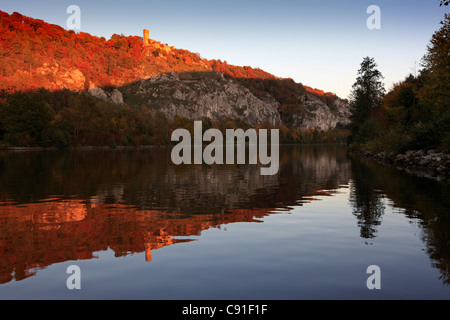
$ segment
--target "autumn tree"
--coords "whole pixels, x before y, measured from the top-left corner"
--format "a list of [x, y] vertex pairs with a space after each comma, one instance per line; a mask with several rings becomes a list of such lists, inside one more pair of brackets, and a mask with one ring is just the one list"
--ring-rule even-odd
[[49, 104], [42, 99], [39, 94], [31, 92], [32, 93], [16, 93], [10, 96], [5, 104], [0, 107], [0, 117], [1, 125], [4, 131], [4, 140], [9, 143], [15, 146], [21, 146], [28, 147], [37, 145], [40, 143], [42, 131], [46, 128], [53, 119], [55, 115], [54, 111]]
[[351, 119], [352, 123], [351, 127], [352, 131], [352, 137], [358, 134], [360, 128], [369, 117], [382, 108], [382, 101], [385, 91], [383, 83], [380, 81], [384, 78], [381, 73], [377, 68], [374, 58], [365, 57], [358, 72], [358, 76], [353, 86], [353, 89], [351, 93], [350, 105], [352, 114], [351, 115]]
[[425, 86], [420, 90], [419, 95], [421, 100], [431, 111], [434, 116], [437, 117], [450, 110], [450, 53], [450, 14], [446, 14], [444, 19], [441, 23], [442, 27], [433, 35], [427, 48], [427, 52], [423, 58], [422, 63], [424, 68], [423, 72], [427, 78]]
[[427, 115], [423, 113], [422, 107], [419, 103], [417, 95], [417, 91], [423, 86], [422, 82], [423, 76], [415, 77], [413, 75], [409, 75], [404, 81], [394, 84], [392, 88], [385, 96], [383, 100], [383, 106], [389, 120], [392, 124], [399, 123], [409, 125], [418, 120], [426, 118]]
[[103, 122], [101, 118], [102, 116], [97, 106], [96, 101], [93, 97], [86, 94], [81, 94], [70, 97], [68, 103], [68, 107], [61, 110], [58, 121], [60, 126], [70, 128], [73, 137], [75, 142], [80, 144], [89, 143], [94, 135], [99, 132], [101, 123]]

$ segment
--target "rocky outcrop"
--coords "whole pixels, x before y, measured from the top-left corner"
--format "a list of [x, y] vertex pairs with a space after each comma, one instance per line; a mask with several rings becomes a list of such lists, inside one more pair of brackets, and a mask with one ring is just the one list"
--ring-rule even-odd
[[151, 110], [164, 112], [168, 119], [172, 119], [177, 115], [193, 120], [205, 117], [215, 120], [240, 119], [252, 125], [261, 124], [265, 122], [276, 125], [281, 123], [279, 112], [279, 104], [270, 94], [263, 98], [257, 98], [246, 88], [216, 72], [199, 72], [186, 74], [169, 73], [160, 75], [125, 86], [120, 89], [123, 93], [125, 102], [136, 105], [147, 105]]
[[114, 89], [112, 92], [108, 92], [101, 88], [94, 88], [88, 91], [93, 96], [99, 99], [117, 104], [122, 104], [124, 103], [122, 94], [118, 89]]
[[[146, 105], [154, 111], [162, 111], [170, 120], [178, 115], [193, 120], [208, 117], [213, 120], [241, 119], [251, 125], [262, 124], [267, 122], [273, 125], [283, 124], [279, 112], [280, 104], [271, 94], [256, 97], [250, 90], [217, 72], [195, 72], [182, 74], [172, 73], [164, 74], [145, 79], [120, 88], [124, 95], [124, 102], [133, 105]], [[299, 113], [294, 115], [293, 125], [298, 128], [305, 129], [328, 130], [340, 125], [345, 126], [350, 123], [350, 111], [348, 102], [337, 97], [330, 107], [316, 96], [307, 92], [298, 107]]]
[[56, 62], [50, 64], [45, 62], [42, 67], [37, 68], [34, 72], [37, 77], [51, 77], [53, 80], [49, 87], [53, 89], [62, 89], [64, 88], [72, 90], [84, 90], [86, 78], [81, 71], [75, 68], [66, 68], [61, 66]]
[[348, 102], [339, 98], [336, 98], [333, 104], [329, 106], [314, 95], [307, 93], [303, 98], [300, 107], [302, 111], [301, 113], [294, 115], [294, 126], [303, 130], [307, 129], [326, 130], [334, 128], [339, 125], [343, 127], [349, 124], [350, 110]]

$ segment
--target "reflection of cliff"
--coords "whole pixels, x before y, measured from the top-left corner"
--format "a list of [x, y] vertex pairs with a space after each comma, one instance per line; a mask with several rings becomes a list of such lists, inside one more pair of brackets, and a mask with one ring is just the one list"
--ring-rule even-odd
[[[300, 204], [304, 202], [303, 196], [308, 195], [318, 195], [322, 194], [322, 190], [332, 190], [338, 188], [343, 185], [348, 185], [350, 174], [350, 163], [347, 157], [347, 152], [345, 147], [331, 145], [333, 146], [318, 146], [306, 148], [287, 148], [284, 152], [280, 154], [280, 173], [279, 177], [280, 185], [289, 187], [283, 189], [281, 194], [279, 195], [287, 205]], [[292, 199], [297, 200], [292, 204]]]
[[303, 202], [303, 197], [312, 195], [313, 190], [334, 189], [348, 182], [349, 170], [349, 162], [343, 160], [346, 155], [345, 150], [341, 148], [343, 159], [338, 158], [335, 149], [328, 152], [321, 150], [294, 148], [287, 148], [280, 154], [280, 174], [273, 176], [261, 176], [259, 167], [245, 165], [204, 167], [200, 166], [168, 167], [164, 171], [154, 172], [154, 167], [145, 167], [138, 176], [123, 189], [123, 200], [144, 209], [152, 208], [187, 213], [202, 213], [206, 207], [210, 213], [220, 213], [229, 209], [263, 207], [286, 207]]
[[119, 256], [145, 251], [147, 260], [151, 260], [151, 251], [169, 245], [184, 241], [189, 241], [189, 237], [200, 235], [201, 231], [234, 222], [253, 222], [279, 209], [312, 201], [314, 195], [330, 194], [331, 190], [348, 183], [349, 165], [344, 149], [320, 148], [284, 148], [280, 155], [280, 173], [275, 176], [261, 176], [258, 167], [245, 165], [227, 166], [199, 166], [177, 167], [170, 163], [170, 150], [164, 149], [140, 150], [116, 152], [111, 151], [36, 153], [9, 153], [0, 158], [0, 279], [0, 283], [23, 279], [33, 275], [39, 269], [55, 263], [71, 260], [95, 258], [95, 252], [111, 249]]
[[88, 259], [95, 258], [94, 252], [110, 249], [114, 250], [117, 257], [132, 253], [145, 252], [147, 261], [151, 261], [151, 251], [168, 245], [191, 240], [173, 238], [178, 236], [186, 237], [199, 235], [202, 230], [234, 222], [251, 222], [270, 213], [270, 209], [240, 210], [234, 210], [221, 215], [214, 214], [188, 215], [155, 211], [141, 211], [129, 206], [117, 204], [113, 206], [104, 204], [98, 205], [88, 202], [77, 200], [66, 200], [35, 203], [19, 206], [7, 205], [1, 207], [0, 222], [0, 283], [8, 282], [13, 279], [20, 280], [35, 274], [35, 270], [52, 264], [69, 260]]
[[348, 184], [349, 164], [344, 147], [323, 146], [314, 148], [284, 147], [280, 150], [280, 173], [274, 176], [261, 176], [258, 167], [250, 165], [182, 166], [177, 167], [171, 164], [170, 149], [159, 148], [146, 150], [119, 151], [59, 152], [31, 153], [7, 153], [0, 157], [0, 194], [6, 195], [15, 203], [26, 203], [39, 201], [56, 195], [67, 198], [90, 199], [95, 196], [105, 203], [115, 203], [119, 201], [145, 209], [182, 212], [187, 213], [202, 213], [206, 207], [210, 213], [218, 213], [234, 208], [273, 207], [274, 203], [281, 206], [295, 205], [304, 195], [310, 195], [312, 190], [333, 189], [342, 184]]

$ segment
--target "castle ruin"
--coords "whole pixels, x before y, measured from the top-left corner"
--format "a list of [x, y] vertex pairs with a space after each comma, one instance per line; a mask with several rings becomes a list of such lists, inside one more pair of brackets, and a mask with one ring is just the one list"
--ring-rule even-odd
[[144, 45], [148, 45], [149, 43], [150, 38], [149, 37], [149, 30], [145, 29], [143, 31], [143, 41]]
[[172, 48], [173, 49], [175, 48], [173, 46], [169, 46], [166, 44], [162, 45], [160, 41], [157, 41], [150, 39], [149, 35], [149, 31], [148, 29], [144, 29], [143, 32], [143, 44], [144, 46], [148, 46], [152, 45], [155, 49], [160, 49], [160, 50], [165, 52], [166, 54], [171, 52]]

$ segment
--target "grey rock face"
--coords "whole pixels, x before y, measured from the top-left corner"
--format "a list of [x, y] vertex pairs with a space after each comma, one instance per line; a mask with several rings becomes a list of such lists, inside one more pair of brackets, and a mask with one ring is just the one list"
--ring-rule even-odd
[[114, 89], [109, 98], [110, 98], [111, 101], [116, 104], [123, 104], [123, 98], [122, 94], [119, 90], [115, 89]]
[[296, 115], [294, 118], [294, 126], [303, 130], [307, 129], [326, 130], [334, 128], [339, 124], [344, 126], [350, 123], [349, 117], [351, 113], [347, 102], [337, 97], [332, 106], [329, 106], [317, 97], [311, 94], [306, 94], [303, 101], [302, 105], [304, 112], [300, 115]]
[[[152, 112], [162, 111], [170, 121], [177, 115], [194, 120], [204, 117], [220, 121], [231, 119], [240, 119], [251, 125], [267, 123], [274, 125], [283, 124], [279, 113], [280, 103], [270, 94], [256, 97], [249, 89], [225, 77], [219, 72], [196, 72], [182, 74], [172, 73], [162, 74], [121, 87], [120, 91], [125, 95], [122, 101], [131, 105], [148, 106]], [[299, 112], [293, 116], [293, 126], [303, 130], [307, 129], [326, 130], [334, 128], [338, 125], [344, 126], [350, 123], [350, 109], [347, 101], [336, 97], [333, 104], [329, 106], [316, 96], [309, 93], [305, 93], [298, 107]], [[102, 91], [96, 94], [103, 97]], [[107, 98], [113, 99], [113, 94]]]
[[89, 93], [93, 96], [99, 99], [104, 100], [108, 100], [108, 97], [103, 89], [99, 88], [94, 88], [90, 90], [89, 89]]
[[94, 88], [88, 91], [93, 96], [99, 99], [106, 101], [112, 102], [116, 104], [123, 104], [123, 98], [122, 94], [119, 90], [115, 89], [110, 93], [105, 92], [102, 88]]
[[171, 120], [177, 115], [193, 120], [208, 117], [213, 120], [241, 119], [252, 125], [268, 122], [273, 125], [280, 124], [279, 103], [271, 96], [261, 99], [256, 97], [246, 88], [224, 77], [219, 73], [212, 72], [199, 75], [186, 75], [173, 73], [160, 75], [126, 86], [121, 89], [125, 96], [125, 101], [131, 101], [135, 104], [145, 104], [155, 111], [161, 111]]

